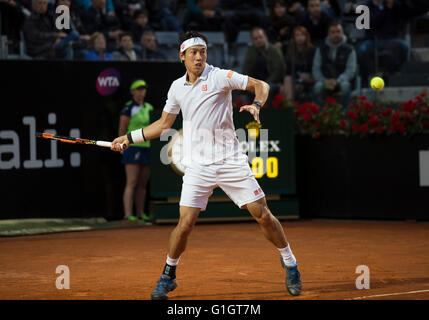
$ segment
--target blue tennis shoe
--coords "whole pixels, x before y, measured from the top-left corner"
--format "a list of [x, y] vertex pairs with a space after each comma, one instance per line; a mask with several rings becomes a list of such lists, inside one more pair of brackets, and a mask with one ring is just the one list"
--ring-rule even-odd
[[293, 296], [297, 296], [301, 293], [302, 287], [301, 275], [298, 269], [298, 264], [294, 267], [287, 267], [284, 263], [282, 256], [280, 256], [282, 266], [286, 271], [286, 287], [288, 292]]
[[163, 274], [161, 274], [160, 278], [157, 283], [157, 285], [151, 294], [151, 299], [154, 300], [167, 300], [168, 298], [168, 292], [172, 291], [176, 288], [178, 284], [176, 280], [177, 279], [171, 279], [171, 277], [167, 275]]

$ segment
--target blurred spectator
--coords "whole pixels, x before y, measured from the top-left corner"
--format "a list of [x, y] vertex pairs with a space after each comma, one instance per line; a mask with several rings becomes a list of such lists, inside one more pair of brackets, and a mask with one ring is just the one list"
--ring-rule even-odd
[[81, 12], [81, 18], [85, 29], [89, 34], [93, 34], [95, 32], [102, 32], [105, 36], [107, 43], [107, 49], [112, 52], [116, 47], [116, 42], [118, 39], [120, 33], [122, 32], [119, 27], [119, 22], [116, 16], [109, 14], [105, 13], [106, 9], [106, 0], [91, 0], [91, 5], [88, 9]]
[[267, 82], [271, 86], [270, 95], [278, 93], [285, 71], [285, 65], [283, 56], [280, 50], [273, 45], [269, 43], [265, 32], [262, 28], [256, 27], [251, 30], [251, 36], [253, 45], [249, 48], [246, 54], [243, 66], [243, 70], [242, 73], [247, 75]]
[[145, 8], [144, 10], [138, 10], [134, 11], [133, 17], [133, 21], [131, 24], [131, 32], [133, 36], [133, 40], [138, 43], [140, 40], [144, 32], [152, 30], [149, 25], [148, 23], [149, 19], [148, 16], [148, 12]]
[[167, 60], [166, 56], [158, 49], [156, 37], [154, 32], [152, 31], [145, 31], [142, 36], [140, 44], [141, 44], [142, 48], [142, 59], [145, 60], [154, 60], [163, 61]]
[[313, 89], [315, 96], [315, 100], [321, 103], [321, 95], [339, 93], [341, 96], [341, 104], [345, 107], [349, 103], [352, 86], [352, 80], [355, 78], [357, 69], [357, 58], [354, 48], [346, 43], [347, 39], [343, 31], [341, 23], [337, 22], [332, 22], [328, 30], [328, 36], [325, 41], [316, 51], [314, 58], [312, 70], [313, 76], [316, 82]]
[[339, 3], [340, 2], [344, 2], [347, 0], [323, 0], [321, 1], [322, 9], [330, 18], [335, 19], [341, 18], [342, 13], [341, 10]]
[[57, 32], [54, 21], [52, 16], [47, 13], [48, 4], [46, 0], [32, 0], [32, 11], [30, 16], [25, 19], [23, 28], [26, 45], [27, 54], [34, 58], [61, 58], [69, 60], [73, 59], [73, 51], [71, 45], [73, 41], [79, 38], [79, 34], [73, 30], [68, 34], [64, 32]]
[[292, 30], [296, 23], [296, 19], [292, 16], [287, 13], [287, 8], [285, 4], [284, 0], [275, 0], [273, 5], [270, 11], [270, 38], [278, 48], [282, 50], [283, 47], [286, 46], [290, 38]]
[[6, 35], [8, 39], [14, 42], [13, 44], [14, 46], [10, 52], [19, 50], [20, 32], [24, 22], [25, 16], [22, 9], [21, 5], [13, 0], [0, 0], [0, 29], [2, 35]]
[[183, 21], [185, 31], [191, 30], [208, 31], [219, 31], [223, 30], [222, 28], [223, 18], [222, 14], [219, 8], [219, 0], [187, 0], [187, 10], [184, 17], [184, 23]]
[[298, 26], [293, 29], [292, 34], [292, 38], [287, 48], [286, 54], [284, 55], [286, 60], [286, 74], [283, 82], [282, 93], [287, 101], [300, 101], [307, 98], [311, 95], [311, 90], [314, 83], [314, 80], [312, 76], [312, 68], [315, 50], [314, 46], [312, 45], [310, 36], [307, 30], [302, 26]]
[[[72, 44], [74, 55], [74, 60], [84, 59], [87, 53], [88, 42], [90, 38], [90, 36], [86, 31], [84, 27], [80, 18], [79, 12], [79, 8], [75, 8], [72, 4], [71, 0], [57, 0], [54, 9], [58, 6], [63, 5], [68, 7], [70, 11], [70, 28], [61, 30], [62, 31], [68, 34], [73, 31], [77, 33], [79, 37], [74, 40]], [[55, 19], [62, 13], [54, 13], [54, 19]]]
[[358, 5], [359, 5], [357, 0], [342, 0], [344, 4], [343, 9], [343, 16], [356, 16], [356, 9]]
[[111, 53], [107, 52], [106, 51], [106, 40], [104, 34], [100, 32], [95, 32], [95, 33], [91, 35], [88, 45], [88, 49], [89, 51], [85, 58], [87, 60], [93, 60], [91, 61], [100, 60], [114, 60], [114, 59]]
[[308, 0], [307, 12], [301, 24], [307, 29], [311, 37], [312, 41], [315, 46], [319, 46], [324, 41], [326, 37], [328, 32], [328, 28], [332, 20], [324, 11], [323, 13], [322, 6], [320, 0]]
[[285, 4], [288, 9], [287, 10], [289, 15], [293, 16], [297, 21], [301, 21], [305, 14], [305, 9], [307, 4], [307, 0], [285, 0]]
[[142, 57], [140, 52], [136, 50], [134, 50], [134, 43], [132, 38], [132, 34], [128, 32], [123, 32], [119, 37], [119, 50], [113, 52], [113, 56], [115, 60], [122, 61], [135, 61], [141, 59]]
[[[78, 6], [85, 10], [88, 10], [91, 6], [92, 5], [91, 0], [77, 0], [77, 2]], [[113, 0], [106, 0], [106, 9], [107, 13], [111, 15], [115, 15], [115, 8], [113, 2]]]
[[[125, 166], [126, 180], [126, 184], [123, 195], [124, 215], [124, 219], [133, 220], [142, 219], [146, 222], [150, 222], [150, 218], [144, 213], [147, 190], [147, 185], [150, 175], [150, 140], [142, 143], [130, 145], [122, 154], [122, 162]], [[119, 135], [124, 135], [134, 130], [144, 128], [150, 124], [150, 116], [154, 106], [145, 101], [147, 89], [146, 81], [139, 79], [132, 83], [130, 89], [133, 99], [127, 103], [120, 113], [119, 131]], [[133, 215], [133, 211], [134, 203], [137, 217]]]
[[[387, 54], [384, 60], [390, 74], [391, 73], [398, 71], [407, 58], [409, 48], [406, 42], [398, 38], [400, 32], [403, 27], [401, 23], [400, 18], [403, 12], [403, 8], [398, 1], [390, 0], [371, 0], [365, 3], [368, 7], [370, 11], [370, 29], [365, 30], [366, 40], [358, 47], [358, 54], [362, 78], [364, 85], [367, 85], [368, 78], [371, 72], [371, 66], [370, 61], [372, 61], [376, 50], [380, 52], [385, 51]], [[373, 73], [379, 72], [374, 70]]]
[[146, 2], [145, 0], [113, 0], [116, 15], [120, 22], [121, 28], [124, 30], [131, 30], [132, 25], [134, 20], [134, 16], [136, 11], [145, 10]]
[[230, 46], [235, 43], [237, 37], [239, 32], [243, 27], [249, 30], [253, 27], [260, 27], [267, 30], [267, 18], [264, 9], [263, 0], [250, 0], [246, 1], [240, 0], [222, 0], [222, 6], [229, 10], [225, 15], [225, 32], [227, 41]]
[[146, 8], [149, 12], [149, 17], [150, 23], [155, 30], [168, 31], [175, 31], [182, 34], [183, 30], [181, 24], [177, 18], [172, 12], [169, 7], [170, 0], [153, 0], [146, 2]]

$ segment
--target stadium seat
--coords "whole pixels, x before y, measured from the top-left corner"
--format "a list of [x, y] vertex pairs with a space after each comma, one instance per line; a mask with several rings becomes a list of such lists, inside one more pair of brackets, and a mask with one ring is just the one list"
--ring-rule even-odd
[[242, 70], [243, 65], [245, 56], [248, 49], [252, 44], [250, 33], [250, 31], [240, 31], [237, 37], [237, 39], [235, 49], [235, 55], [237, 67], [239, 72], [243, 71]]
[[159, 31], [155, 32], [159, 49], [165, 54], [168, 60], [177, 61], [179, 60], [178, 55], [178, 48], [179, 36], [177, 32], [163, 31]]
[[208, 50], [209, 48], [208, 54], [207, 63], [222, 68], [226, 66], [226, 61], [225, 57], [226, 57], [227, 46], [225, 41], [225, 37], [223, 32], [202, 32], [202, 34], [206, 36], [208, 40]]

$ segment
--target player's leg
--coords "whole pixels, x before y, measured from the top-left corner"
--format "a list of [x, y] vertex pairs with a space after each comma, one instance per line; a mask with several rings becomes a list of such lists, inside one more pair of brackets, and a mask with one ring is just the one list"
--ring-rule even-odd
[[278, 248], [283, 248], [288, 245], [286, 237], [282, 226], [277, 218], [272, 214], [267, 205], [265, 197], [263, 197], [253, 202], [243, 206], [243, 208], [247, 209], [253, 217], [258, 223], [265, 237], [271, 242]]
[[169, 248], [165, 266], [155, 289], [151, 292], [151, 300], [164, 300], [168, 299], [168, 292], [173, 291], [177, 286], [176, 276], [175, 271], [180, 259], [181, 254], [183, 253], [186, 247], [188, 237], [193, 229], [201, 208], [196, 208], [184, 206], [180, 206], [180, 217], [177, 225], [170, 235]]
[[244, 205], [243, 208], [246, 208], [256, 220], [261, 228], [265, 237], [278, 249], [281, 255], [281, 263], [286, 271], [286, 288], [291, 295], [299, 295], [302, 287], [301, 277], [297, 267], [297, 262], [288, 242], [282, 226], [278, 219], [272, 214], [267, 205], [265, 197], [264, 197]]
[[138, 216], [142, 216], [142, 218], [144, 218], [143, 216], [145, 207], [145, 203], [147, 192], [147, 184], [149, 180], [150, 174], [150, 167], [147, 165], [139, 165], [139, 169], [137, 185], [135, 189], [135, 193], [134, 196], [136, 212]]
[[298, 295], [301, 290], [301, 281], [295, 258], [287, 241], [283, 228], [277, 218], [273, 215], [269, 209], [265, 199], [265, 195], [255, 178], [253, 173], [249, 167], [247, 157], [245, 157], [241, 164], [237, 163], [228, 163], [226, 162], [218, 172], [218, 184], [239, 208], [247, 209], [259, 224], [265, 237], [278, 249], [281, 255], [281, 261], [287, 273], [286, 284], [287, 290], [293, 295]]
[[123, 195], [123, 202], [125, 218], [131, 217], [133, 213], [133, 202], [135, 189], [137, 185], [139, 174], [139, 164], [125, 164], [126, 179], [126, 183]]
[[169, 247], [169, 257], [173, 259], [178, 259], [185, 249], [187, 243], [187, 239], [189, 235], [193, 229], [201, 209], [200, 208], [196, 208], [184, 206], [180, 206], [180, 216], [179, 221], [176, 227], [172, 232], [170, 236]]

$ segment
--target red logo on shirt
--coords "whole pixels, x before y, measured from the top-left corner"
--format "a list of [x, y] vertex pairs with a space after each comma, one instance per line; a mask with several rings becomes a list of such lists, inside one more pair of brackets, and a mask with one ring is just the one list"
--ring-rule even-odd
[[261, 193], [262, 193], [262, 189], [260, 188], [258, 188], [258, 189], [254, 191], [254, 194], [255, 196]]
[[207, 91], [207, 84], [204, 84], [202, 87], [202, 91]]

